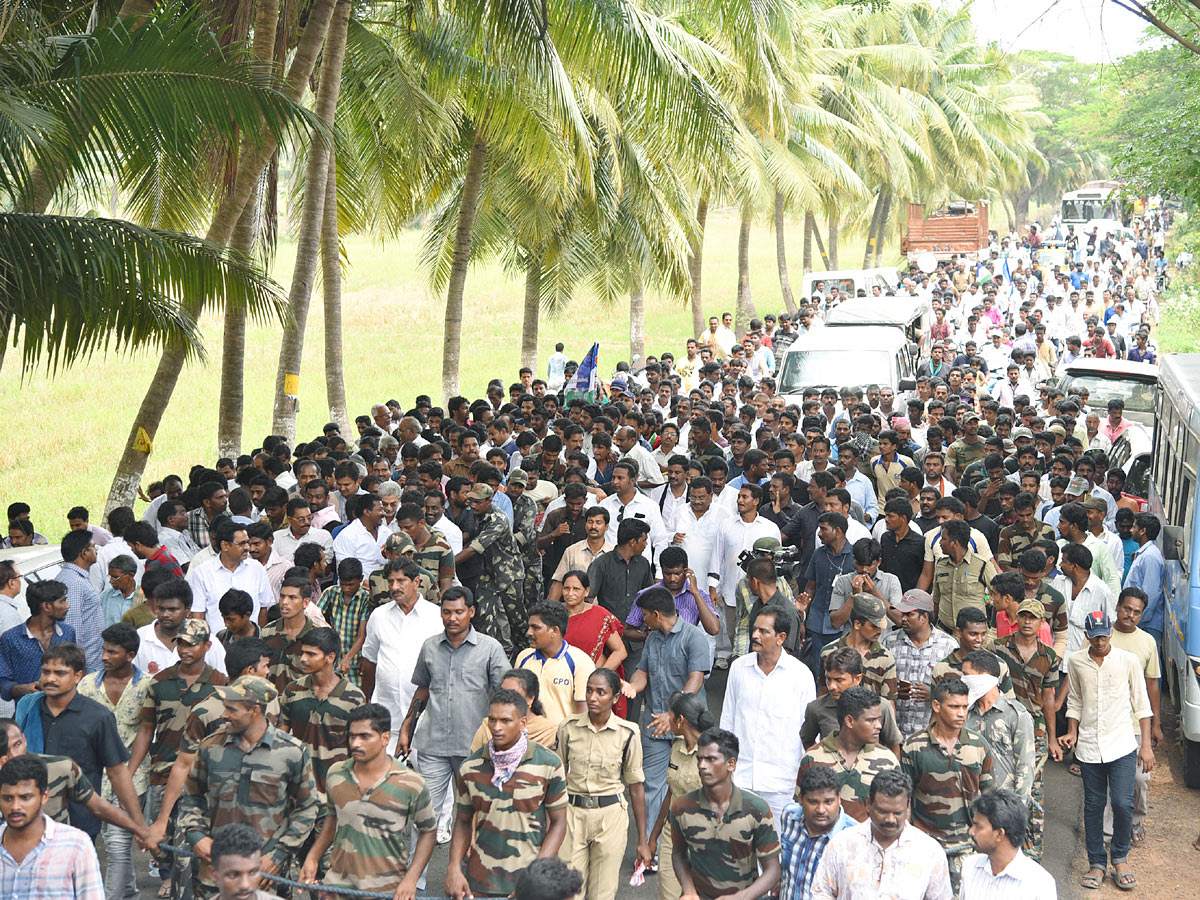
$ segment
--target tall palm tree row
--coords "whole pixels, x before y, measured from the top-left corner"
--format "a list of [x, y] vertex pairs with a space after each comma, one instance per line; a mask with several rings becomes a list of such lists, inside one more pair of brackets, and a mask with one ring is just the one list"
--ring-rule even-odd
[[[339, 238], [353, 229], [392, 234], [417, 219], [426, 223], [422, 260], [431, 288], [444, 295], [442, 392], [458, 394], [465, 285], [471, 263], [497, 257], [525, 284], [522, 363], [536, 362], [537, 324], [583, 290], [612, 306], [629, 303], [631, 353], [644, 352], [644, 299], [653, 291], [691, 305], [696, 330], [704, 326], [703, 231], [713, 208], [732, 208], [739, 215], [737, 328], [756, 315], [749, 251], [763, 223], [774, 229], [781, 292], [793, 304], [783, 230], [792, 219], [804, 221], [804, 264], [836, 265], [846, 237], [864, 236], [864, 262], [879, 262], [906, 202], [1015, 195], [1044, 164], [1032, 135], [1042, 122], [1034, 93], [1000, 54], [978, 42], [965, 12], [949, 13], [930, 0], [894, 0], [886, 4], [808, 0], [416, 0], [394, 5], [308, 0], [299, 6], [264, 0], [181, 7], [128, 0], [109, 21], [82, 21], [65, 2], [62, 17], [35, 21], [18, 0], [0, 0], [0, 80], [17, 88], [0, 91], [0, 193], [17, 212], [0, 214], [0, 269], [0, 334], [20, 343], [26, 366], [45, 356], [62, 364], [106, 343], [159, 346], [162, 361], [133, 424], [110, 494], [109, 507], [131, 501], [146, 463], [145, 437], [153, 439], [188, 354], [202, 354], [195, 322], [202, 308], [219, 300], [227, 304], [219, 443], [223, 455], [241, 450], [241, 362], [246, 349], [242, 312], [277, 317], [281, 336], [271, 431], [294, 437], [297, 382], [313, 285], [319, 271], [325, 288], [327, 399], [333, 419], [347, 418], [341, 367]], [[297, 159], [289, 191], [298, 243], [288, 295], [264, 276], [257, 247], [277, 206], [276, 158]], [[46, 208], [67, 209], [118, 184], [128, 222], [46, 216]], [[84, 240], [108, 251], [99, 260], [126, 277], [96, 279], [81, 259]], [[40, 311], [24, 300], [52, 278], [62, 299]], [[169, 102], [173, 115], [152, 115]]]

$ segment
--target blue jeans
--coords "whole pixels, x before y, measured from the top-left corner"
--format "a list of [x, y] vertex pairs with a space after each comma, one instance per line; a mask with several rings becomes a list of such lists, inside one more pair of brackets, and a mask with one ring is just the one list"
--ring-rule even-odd
[[671, 751], [673, 741], [652, 738], [644, 728], [641, 736], [643, 755], [644, 790], [647, 814], [647, 830], [652, 829], [667, 792], [667, 777]]
[[[1084, 811], [1085, 841], [1090, 867], [1105, 869], [1110, 861], [1114, 865], [1126, 862], [1130, 850], [1132, 831], [1132, 822], [1137, 754], [1136, 750], [1121, 758], [1107, 763], [1093, 763], [1079, 762], [1084, 790]], [[1104, 813], [1107, 802], [1111, 802], [1113, 823], [1110, 850], [1106, 853], [1104, 842]]]
[[[438, 756], [426, 751], [417, 751], [415, 769], [424, 779], [429, 792], [433, 809], [436, 815], [440, 816], [447, 789], [453, 791], [454, 780], [466, 757], [460, 756]], [[418, 887], [424, 891], [426, 872], [422, 872]], [[453, 827], [455, 813], [451, 812], [451, 827]]]

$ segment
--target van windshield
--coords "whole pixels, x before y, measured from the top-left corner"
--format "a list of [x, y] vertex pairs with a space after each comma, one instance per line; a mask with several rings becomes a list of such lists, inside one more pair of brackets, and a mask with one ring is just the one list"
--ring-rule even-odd
[[779, 392], [784, 393], [794, 393], [811, 386], [862, 384], [891, 384], [891, 354], [885, 351], [861, 351], [850, 349], [836, 350], [794, 350], [784, 354], [779, 380]]

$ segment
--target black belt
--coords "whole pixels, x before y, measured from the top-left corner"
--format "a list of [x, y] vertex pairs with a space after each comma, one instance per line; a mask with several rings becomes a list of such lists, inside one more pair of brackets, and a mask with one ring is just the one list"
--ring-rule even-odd
[[603, 808], [620, 803], [624, 794], [615, 794], [603, 796], [596, 796], [573, 794], [569, 794], [569, 803], [574, 806], [586, 809], [594, 809]]

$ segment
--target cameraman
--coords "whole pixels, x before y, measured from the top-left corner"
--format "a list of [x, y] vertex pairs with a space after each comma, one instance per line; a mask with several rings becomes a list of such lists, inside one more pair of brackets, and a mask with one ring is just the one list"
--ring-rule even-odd
[[803, 611], [796, 602], [786, 581], [779, 579], [775, 563], [769, 554], [780, 547], [778, 542], [770, 538], [757, 540], [754, 546], [755, 556], [745, 563], [745, 575], [737, 584], [737, 601], [738, 619], [735, 637], [735, 656], [745, 655], [749, 648], [749, 623], [754, 622], [761, 610], [768, 606], [786, 611], [796, 625], [788, 632], [783, 648], [793, 656], [800, 659], [804, 636]]

